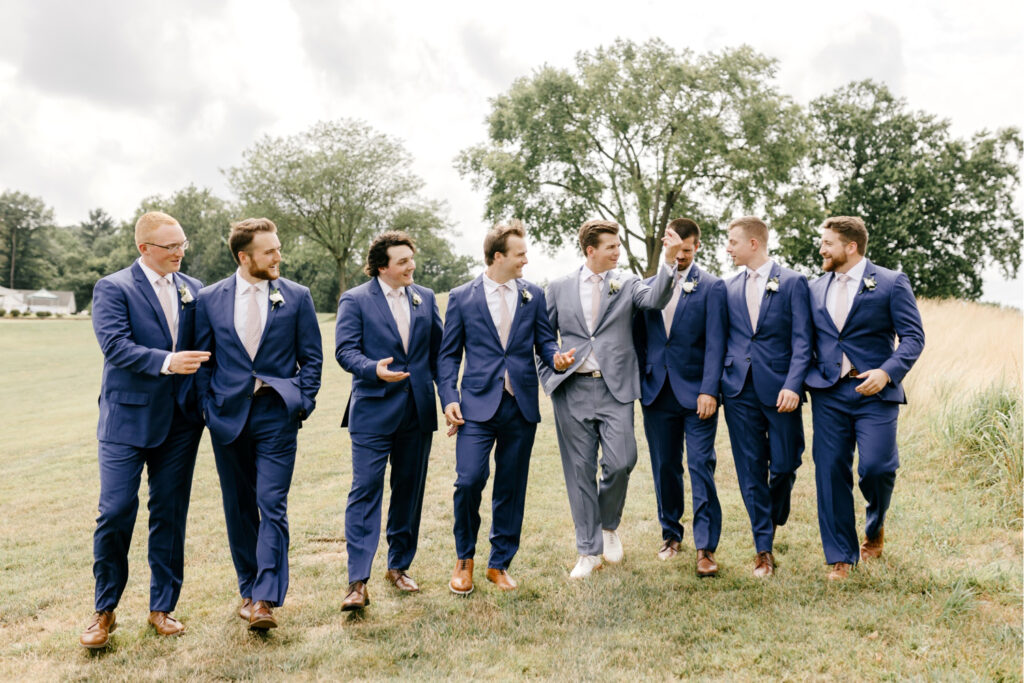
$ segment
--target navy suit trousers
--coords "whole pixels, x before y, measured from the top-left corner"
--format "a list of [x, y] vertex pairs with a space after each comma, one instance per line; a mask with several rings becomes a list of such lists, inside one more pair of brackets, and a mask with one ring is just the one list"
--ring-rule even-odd
[[410, 391], [401, 422], [394, 433], [381, 435], [349, 431], [352, 447], [353, 479], [345, 514], [345, 529], [347, 544], [349, 582], [367, 581], [380, 536], [382, 501], [386, 467], [389, 459], [391, 463], [391, 492], [386, 535], [389, 547], [388, 568], [407, 570], [413, 561], [417, 547], [423, 496], [433, 431], [422, 431], [415, 404]]
[[725, 399], [724, 408], [741, 493], [750, 521], [757, 552], [772, 551], [776, 526], [783, 526], [789, 517], [791, 493], [805, 445], [801, 413], [801, 408], [789, 413], [779, 413], [775, 406], [765, 406], [758, 398], [749, 375], [740, 394]]
[[142, 448], [103, 441], [99, 441], [100, 499], [94, 542], [95, 610], [114, 610], [118, 604], [128, 579], [128, 553], [138, 510], [138, 496], [143, 466], [147, 468], [149, 491], [149, 530], [148, 559], [151, 571], [150, 594], [150, 609], [154, 611], [174, 611], [182, 585], [185, 531], [195, 459], [203, 428], [188, 422], [175, 407], [171, 429], [164, 442], [155, 448]]
[[859, 558], [859, 543], [856, 526], [852, 469], [855, 444], [859, 455], [858, 467], [859, 487], [867, 502], [865, 534], [874, 539], [882, 529], [893, 491], [899, 461], [896, 439], [899, 404], [880, 400], [877, 396], [865, 397], [854, 390], [861, 380], [846, 379], [829, 389], [811, 391], [814, 435], [812, 451], [816, 472], [818, 519], [827, 564], [842, 562], [856, 564]]
[[683, 408], [676, 399], [668, 380], [651, 406], [642, 406], [645, 431], [649, 447], [660, 523], [664, 540], [682, 541], [683, 528], [680, 522], [684, 514], [685, 502], [682, 462], [685, 442], [686, 459], [691, 481], [693, 507], [693, 535], [695, 547], [713, 552], [717, 549], [722, 525], [722, 513], [715, 485], [716, 454], [714, 448], [718, 422], [718, 412], [706, 420], [699, 419], [695, 410]]
[[284, 401], [277, 393], [254, 396], [246, 423], [239, 437], [225, 445], [212, 438], [212, 444], [221, 485], [231, 555], [236, 571], [241, 596], [255, 601], [264, 600], [275, 606], [283, 605], [289, 582], [288, 563], [289, 532], [287, 514], [287, 499], [295, 463], [298, 423], [289, 419]]
[[490, 535], [491, 550], [488, 567], [507, 570], [519, 547], [530, 459], [537, 425], [527, 421], [522, 415], [514, 397], [503, 391], [501, 401], [495, 416], [485, 422], [466, 421], [459, 429], [456, 446], [456, 476], [454, 497], [454, 529], [457, 557], [461, 559], [474, 558], [481, 518], [479, 512], [482, 491], [489, 476], [490, 453], [494, 449], [495, 472], [492, 496], [492, 525]]

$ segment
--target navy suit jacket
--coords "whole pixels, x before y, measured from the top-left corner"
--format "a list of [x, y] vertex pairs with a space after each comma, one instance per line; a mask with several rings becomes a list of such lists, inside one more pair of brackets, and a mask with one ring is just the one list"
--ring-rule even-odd
[[[151, 448], [163, 443], [170, 431], [175, 404], [185, 416], [198, 426], [202, 426], [202, 417], [197, 406], [193, 375], [160, 374], [163, 362], [172, 351], [172, 338], [163, 310], [151, 284], [136, 261], [131, 266], [100, 279], [94, 287], [92, 313], [94, 331], [104, 357], [97, 435], [98, 440], [143, 448]], [[190, 350], [194, 342], [195, 300], [203, 283], [179, 272], [172, 275], [180, 307], [178, 316], [177, 349]], [[180, 303], [182, 286], [188, 290], [193, 300], [186, 304]]]
[[[516, 402], [527, 422], [540, 423], [538, 400], [539, 383], [534, 353], [553, 369], [553, 356], [559, 349], [547, 315], [545, 295], [540, 287], [521, 279], [514, 280], [516, 307], [509, 334], [507, 348], [503, 348], [488, 307], [483, 277], [479, 277], [450, 291], [439, 359], [439, 375], [438, 388], [442, 404], [459, 403], [464, 419], [481, 422], [489, 420], [498, 411], [504, 385], [504, 376], [507, 368]], [[464, 351], [465, 367], [461, 383], [461, 398], [457, 383]]]
[[761, 302], [756, 333], [751, 326], [745, 296], [747, 276], [746, 269], [726, 282], [729, 330], [721, 389], [726, 398], [740, 394], [749, 373], [757, 396], [765, 406], [775, 406], [781, 389], [788, 389], [803, 397], [803, 384], [811, 361], [812, 327], [807, 279], [801, 274], [773, 263], [768, 281], [778, 280], [778, 292], [766, 289]]
[[[641, 403], [646, 406], [653, 403], [668, 380], [677, 401], [683, 408], [696, 410], [698, 394], [707, 394], [719, 399], [725, 349], [727, 318], [725, 281], [693, 265], [685, 282], [694, 282], [691, 293], [681, 292], [673, 318], [670, 335], [666, 335], [664, 320], [661, 310], [642, 310], [637, 313], [634, 323], [634, 339], [641, 370]], [[653, 276], [646, 283], [653, 283]]]
[[[385, 435], [394, 433], [401, 423], [409, 391], [413, 394], [421, 431], [437, 430], [437, 413], [434, 386], [437, 376], [437, 361], [442, 335], [442, 327], [434, 292], [427, 288], [414, 284], [407, 288], [407, 298], [411, 300], [409, 351], [405, 351], [392, 313], [378, 280], [374, 278], [345, 292], [339, 300], [336, 328], [336, 357], [341, 367], [353, 375], [352, 389], [341, 425], [352, 432]], [[388, 383], [377, 377], [376, 367], [378, 360], [389, 357], [395, 359], [388, 369], [409, 372], [410, 376], [399, 382]]]
[[[889, 375], [890, 381], [877, 395], [882, 401], [906, 403], [902, 381], [923, 350], [925, 338], [921, 318], [908, 278], [905, 274], [880, 267], [866, 259], [864, 281], [873, 280], [875, 285], [870, 289], [863, 280], [854, 298], [842, 331], [838, 331], [826, 307], [827, 290], [834, 279], [834, 273], [824, 274], [810, 285], [813, 319], [816, 335], [812, 365], [806, 379], [807, 387], [818, 389], [829, 388], [838, 382], [843, 352], [847, 355], [853, 367], [860, 371], [880, 368]], [[898, 348], [893, 349], [896, 336], [900, 339]]]
[[308, 288], [282, 277], [269, 282], [270, 292], [278, 289], [285, 302], [276, 304], [267, 301], [268, 311], [266, 322], [255, 359], [251, 359], [235, 329], [234, 320], [236, 278], [234, 274], [200, 291], [196, 315], [196, 347], [212, 353], [210, 360], [203, 364], [197, 374], [197, 385], [211, 435], [223, 443], [230, 443], [240, 435], [248, 418], [256, 378], [275, 390], [284, 401], [290, 420], [301, 422], [312, 414], [321, 382], [322, 356], [321, 337], [312, 298]]

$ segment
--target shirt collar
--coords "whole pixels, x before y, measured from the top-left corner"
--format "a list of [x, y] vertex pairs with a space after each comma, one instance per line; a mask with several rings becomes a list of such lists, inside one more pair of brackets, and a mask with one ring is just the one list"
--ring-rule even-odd
[[169, 273], [165, 276], [161, 275], [144, 264], [140, 257], [137, 262], [143, 271], [151, 285], [155, 285], [156, 281], [167, 277], [173, 286], [173, 282], [174, 284], [173, 273]]
[[774, 261], [770, 259], [757, 269], [752, 269], [748, 266], [746, 270], [748, 274], [755, 272], [766, 281], [770, 275], [772, 269], [774, 265]]
[[[236, 270], [235, 276], [236, 278], [236, 295], [240, 295], [247, 291], [251, 285], [249, 282], [242, 277], [239, 270]], [[261, 280], [255, 285], [261, 294], [265, 294], [268, 290], [269, 284], [268, 280]]]
[[[581, 281], [587, 282], [591, 276], [595, 274], [584, 264], [581, 271]], [[602, 273], [598, 274], [604, 281], [607, 278], [608, 274], [613, 271], [609, 270]]]
[[404, 292], [406, 288], [404, 287], [393, 288], [388, 285], [381, 277], [376, 277], [377, 281], [386, 297], [390, 296], [392, 291]]
[[[846, 274], [855, 282], [859, 282], [862, 278], [866, 269], [867, 261], [864, 257], [860, 262], [851, 268]], [[838, 274], [833, 273], [834, 278]]]
[[691, 262], [691, 263], [686, 269], [681, 271], [677, 271], [677, 278], [680, 282], [684, 281], [688, 278], [690, 273], [695, 265], [695, 262]]

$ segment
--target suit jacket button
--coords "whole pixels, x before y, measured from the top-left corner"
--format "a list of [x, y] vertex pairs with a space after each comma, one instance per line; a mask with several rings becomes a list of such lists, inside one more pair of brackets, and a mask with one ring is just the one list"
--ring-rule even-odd
[[749, 362], [751, 361], [750, 357], [746, 357], [745, 360], [745, 362]]
[[408, 393], [409, 391], [410, 390], [408, 385], [405, 385], [403, 388], [403, 392], [404, 392]]
[[253, 377], [256, 377], [257, 373], [254, 371], [251, 373]]
[[594, 341], [596, 337], [592, 336], [590, 338], [591, 341]]
[[246, 396], [247, 400], [251, 400], [253, 398], [253, 394], [250, 394]]

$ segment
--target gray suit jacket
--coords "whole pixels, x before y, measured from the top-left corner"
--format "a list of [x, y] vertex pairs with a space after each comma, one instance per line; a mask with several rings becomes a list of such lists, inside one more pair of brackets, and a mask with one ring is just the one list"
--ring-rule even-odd
[[[593, 350], [600, 365], [604, 380], [614, 398], [625, 404], [640, 398], [639, 368], [632, 338], [633, 317], [636, 309], [663, 309], [671, 298], [675, 267], [669, 272], [662, 264], [651, 286], [646, 285], [637, 276], [618, 270], [611, 271], [606, 278], [600, 301], [597, 325], [592, 335], [586, 324], [579, 292], [580, 268], [550, 283], [546, 293], [548, 316], [552, 327], [559, 336], [561, 350], [576, 348], [575, 363], [565, 373], [555, 373], [543, 363], [538, 363], [538, 370], [545, 392], [550, 395], [579, 368]], [[613, 281], [620, 285], [614, 295], [610, 291]]]

